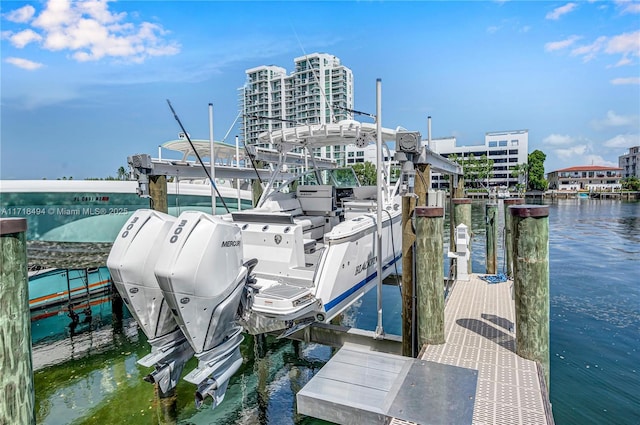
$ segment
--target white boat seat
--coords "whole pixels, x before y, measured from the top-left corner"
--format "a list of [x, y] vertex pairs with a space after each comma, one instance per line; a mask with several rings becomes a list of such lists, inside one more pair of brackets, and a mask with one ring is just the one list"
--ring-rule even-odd
[[316, 240], [314, 239], [305, 239], [303, 240], [304, 246], [304, 250], [305, 254], [311, 254], [315, 252], [316, 248]]
[[[292, 216], [293, 223], [303, 226], [303, 238], [318, 240], [322, 238], [324, 234], [325, 219], [323, 216], [305, 215], [303, 211], [299, 200], [287, 194], [276, 195], [264, 203], [263, 208], [273, 212], [272, 214], [282, 213], [282, 215]], [[234, 215], [239, 213], [231, 213]]]
[[325, 218], [320, 216], [294, 216], [293, 219], [294, 223], [302, 226], [303, 230], [303, 237], [306, 238], [316, 240], [323, 238], [324, 234]]

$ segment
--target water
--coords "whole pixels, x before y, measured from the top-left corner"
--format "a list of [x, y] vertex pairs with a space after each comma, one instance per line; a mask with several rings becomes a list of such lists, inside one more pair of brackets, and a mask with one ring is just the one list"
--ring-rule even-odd
[[[580, 424], [640, 424], [640, 202], [577, 200], [560, 200], [550, 205], [551, 377], [551, 400], [557, 425]], [[57, 346], [49, 341], [52, 352], [46, 354], [35, 377], [38, 424], [159, 424], [157, 405], [152, 387], [141, 379], [149, 370], [136, 365], [135, 361], [149, 352], [149, 345], [131, 322], [124, 332], [116, 332], [110, 327], [68, 338]], [[268, 338], [265, 343], [259, 343], [249, 335], [241, 347], [246, 362], [232, 379], [224, 403], [215, 410], [196, 410], [193, 401], [193, 386], [181, 380], [177, 390], [178, 424], [321, 424], [325, 422], [296, 414], [294, 394], [330, 359], [332, 349], [315, 344], [300, 344]], [[376, 324], [376, 290], [367, 294], [345, 314], [342, 322], [374, 331]], [[473, 203], [473, 272], [484, 273], [484, 203]], [[401, 324], [399, 288], [385, 285], [383, 325], [387, 333], [399, 333]], [[92, 316], [109, 323], [108, 311], [102, 308]], [[196, 366], [193, 361], [186, 366], [187, 371]], [[62, 356], [56, 356], [54, 351], [66, 350]], [[499, 255], [499, 267], [503, 267], [503, 257]]]

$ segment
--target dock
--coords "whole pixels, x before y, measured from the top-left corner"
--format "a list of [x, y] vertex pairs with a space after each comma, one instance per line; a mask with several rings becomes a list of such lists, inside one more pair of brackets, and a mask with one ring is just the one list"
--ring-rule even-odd
[[490, 284], [473, 273], [468, 281], [456, 281], [445, 307], [445, 344], [425, 346], [417, 359], [391, 354], [368, 351], [368, 347], [344, 346], [297, 395], [299, 413], [338, 423], [374, 423], [398, 425], [417, 424], [554, 424], [542, 367], [536, 362], [519, 357], [515, 351], [515, 309], [512, 294], [512, 281]]

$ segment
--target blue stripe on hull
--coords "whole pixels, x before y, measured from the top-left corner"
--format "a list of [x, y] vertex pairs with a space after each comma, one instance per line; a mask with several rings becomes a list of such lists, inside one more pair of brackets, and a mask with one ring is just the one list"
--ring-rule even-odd
[[[324, 308], [326, 313], [346, 299], [351, 295], [363, 287], [372, 280], [377, 277], [377, 270], [370, 275], [332, 300], [325, 304]], [[401, 253], [388, 263], [383, 266], [383, 271], [387, 269], [397, 262], [403, 255]]]

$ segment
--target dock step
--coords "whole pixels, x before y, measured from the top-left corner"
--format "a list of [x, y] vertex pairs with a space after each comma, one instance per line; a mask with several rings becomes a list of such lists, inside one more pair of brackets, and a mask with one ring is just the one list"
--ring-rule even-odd
[[476, 370], [447, 365], [390, 354], [371, 351], [365, 346], [348, 344], [338, 351], [326, 365], [317, 373], [297, 395], [298, 413], [341, 424], [365, 423], [370, 424], [387, 424], [392, 417], [419, 424], [471, 424], [472, 420], [478, 374]]

